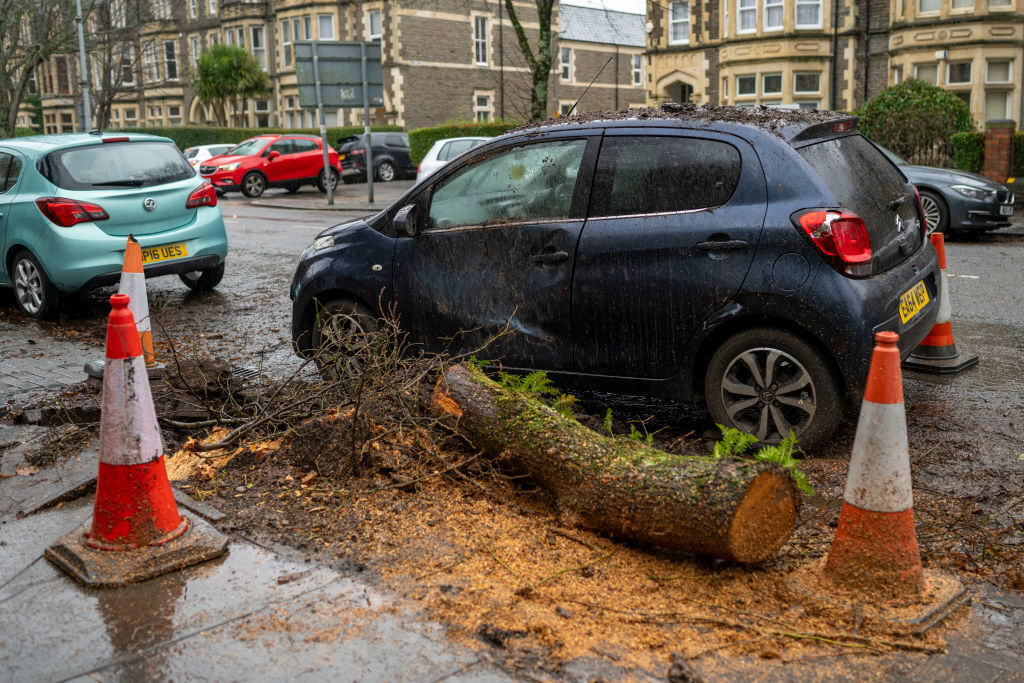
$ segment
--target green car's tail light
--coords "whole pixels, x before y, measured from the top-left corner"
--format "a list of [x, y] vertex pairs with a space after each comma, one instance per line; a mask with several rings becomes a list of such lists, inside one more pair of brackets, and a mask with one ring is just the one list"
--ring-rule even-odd
[[186, 205], [187, 210], [204, 206], [216, 207], [217, 203], [217, 198], [214, 186], [207, 180], [189, 195]]
[[93, 203], [63, 198], [43, 197], [37, 199], [35, 203], [41, 212], [52, 222], [63, 227], [69, 227], [82, 222], [106, 220], [110, 217], [103, 208]]

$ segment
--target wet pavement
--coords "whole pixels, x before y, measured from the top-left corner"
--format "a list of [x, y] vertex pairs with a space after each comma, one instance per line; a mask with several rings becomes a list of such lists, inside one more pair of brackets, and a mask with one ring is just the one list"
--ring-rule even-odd
[[[446, 638], [443, 628], [375, 588], [373, 580], [339, 568], [311, 564], [289, 547], [264, 547], [236, 537], [226, 558], [130, 587], [108, 590], [84, 590], [42, 559], [42, 549], [88, 517], [91, 496], [64, 503], [55, 495], [73, 484], [87, 486], [89, 463], [43, 472], [33, 486], [16, 478], [18, 443], [42, 436], [42, 428], [13, 427], [1, 415], [8, 399], [74, 382], [83, 361], [101, 356], [109, 288], [86, 296], [68, 317], [56, 322], [28, 323], [19, 315], [8, 292], [0, 291], [0, 474], [13, 476], [0, 482], [0, 680], [293, 679], [500, 680], [510, 675]], [[947, 378], [906, 372], [904, 381], [916, 492], [964, 506], [964, 517], [996, 520], [1024, 542], [1024, 393], [1019, 389], [1024, 356], [1024, 222], [982, 237], [949, 240], [947, 247], [957, 344], [981, 355], [979, 367]], [[270, 194], [254, 203], [232, 195], [221, 202], [231, 246], [225, 280], [215, 292], [195, 296], [172, 276], [147, 281], [158, 351], [164, 354], [201, 350], [271, 374], [290, 372], [298, 363], [291, 352], [288, 286], [299, 253], [322, 228], [366, 214], [372, 208], [354, 193], [331, 210], [318, 192]], [[970, 584], [975, 600], [968, 625], [949, 638], [949, 654], [941, 656], [894, 656], [876, 659], [864, 671], [891, 679], [1024, 680], [1024, 597], [981, 578]], [[843, 472], [855, 426], [850, 422], [808, 467], [821, 469], [817, 497], [808, 504], [826, 514], [841, 500], [841, 479], [827, 471]], [[942, 510], [918, 509], [921, 548], [930, 556], [946, 551]], [[835, 676], [834, 665], [826, 659], [772, 670], [769, 679], [789, 680]], [[743, 678], [758, 662], [716, 660], [713, 678]], [[378, 205], [412, 185], [408, 182], [376, 186]], [[685, 429], [707, 429], [708, 421], [699, 410], [687, 413]], [[344, 186], [344, 192], [365, 193], [365, 186]], [[24, 518], [41, 500], [45, 509]]]

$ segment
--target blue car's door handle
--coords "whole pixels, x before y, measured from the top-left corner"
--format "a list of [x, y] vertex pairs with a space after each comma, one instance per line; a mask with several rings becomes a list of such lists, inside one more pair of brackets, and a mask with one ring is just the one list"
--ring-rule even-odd
[[742, 240], [724, 240], [720, 241], [703, 241], [696, 244], [695, 249], [702, 251], [728, 251], [744, 249], [747, 247], [747, 242]]
[[545, 264], [552, 264], [564, 261], [568, 259], [568, 253], [564, 251], [558, 250], [560, 251], [546, 252], [534, 255], [533, 259], [536, 263]]

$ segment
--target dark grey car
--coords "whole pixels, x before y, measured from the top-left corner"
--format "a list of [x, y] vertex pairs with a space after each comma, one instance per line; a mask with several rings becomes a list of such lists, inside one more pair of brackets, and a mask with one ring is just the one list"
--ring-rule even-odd
[[880, 147], [918, 189], [925, 217], [929, 230], [945, 233], [952, 233], [964, 231], [987, 231], [1008, 226], [1013, 213], [1014, 195], [1008, 188], [981, 175], [950, 169], [913, 165], [887, 149]]

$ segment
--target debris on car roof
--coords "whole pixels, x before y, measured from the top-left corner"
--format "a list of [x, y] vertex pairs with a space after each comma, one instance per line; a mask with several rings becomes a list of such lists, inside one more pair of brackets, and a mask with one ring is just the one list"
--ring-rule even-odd
[[796, 127], [799, 131], [811, 125], [854, 118], [851, 115], [827, 110], [786, 109], [761, 106], [752, 107], [720, 106], [707, 104], [699, 106], [692, 103], [663, 103], [658, 108], [646, 107], [615, 111], [589, 111], [525, 124], [510, 132], [527, 131], [555, 125], [582, 124], [603, 121], [614, 121], [664, 119], [674, 119], [713, 122], [731, 122], [756, 126], [781, 135], [782, 128]]

